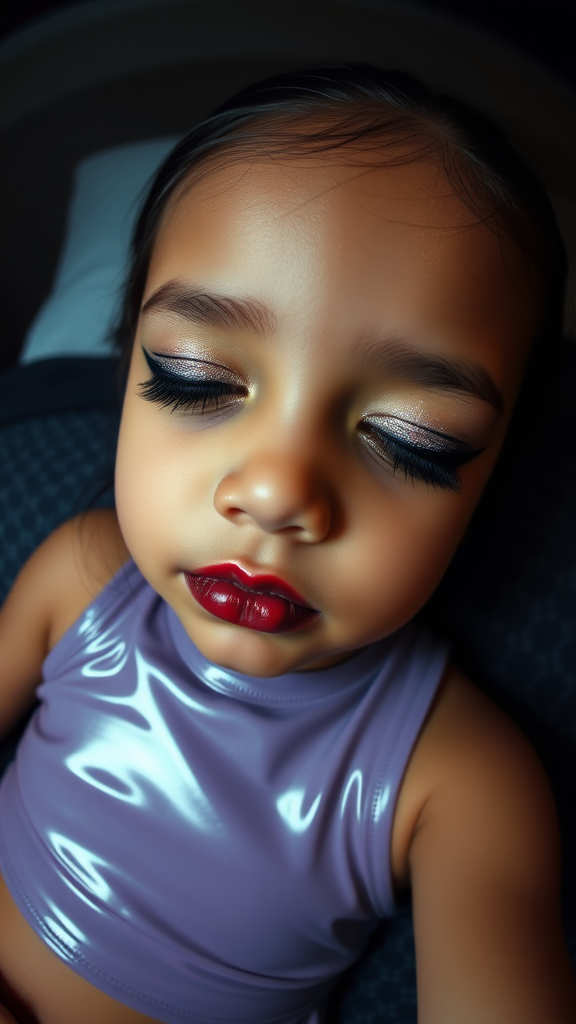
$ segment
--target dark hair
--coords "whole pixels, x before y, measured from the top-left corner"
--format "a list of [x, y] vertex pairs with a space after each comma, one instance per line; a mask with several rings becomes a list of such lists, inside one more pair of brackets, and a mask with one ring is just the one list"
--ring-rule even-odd
[[546, 350], [545, 361], [549, 361], [550, 341], [561, 334], [567, 257], [548, 197], [537, 177], [516, 154], [500, 130], [484, 116], [455, 99], [435, 94], [412, 75], [398, 71], [385, 71], [369, 65], [355, 63], [282, 74], [252, 85], [237, 94], [183, 138], [169, 155], [155, 177], [137, 222], [132, 245], [132, 262], [126, 284], [123, 309], [115, 336], [123, 352], [122, 375], [126, 372], [146, 280], [153, 243], [167, 205], [191, 173], [209, 169], [211, 163], [252, 157], [297, 156], [304, 152], [325, 153], [347, 147], [352, 159], [354, 151], [374, 152], [378, 163], [383, 163], [383, 142], [387, 149], [386, 162], [399, 164], [422, 158], [435, 159], [442, 166], [451, 186], [477, 217], [516, 240], [527, 253], [543, 286], [543, 311], [531, 362], [543, 362], [537, 356]]

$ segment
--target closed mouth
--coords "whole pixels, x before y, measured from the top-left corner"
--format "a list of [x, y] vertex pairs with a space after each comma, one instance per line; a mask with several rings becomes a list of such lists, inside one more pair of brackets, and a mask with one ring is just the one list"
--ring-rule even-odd
[[302, 626], [318, 616], [319, 612], [307, 605], [303, 598], [283, 580], [270, 574], [251, 575], [233, 562], [199, 568], [193, 572], [185, 572], [185, 579], [192, 595], [204, 609], [223, 621], [265, 633], [278, 633], [289, 632]]

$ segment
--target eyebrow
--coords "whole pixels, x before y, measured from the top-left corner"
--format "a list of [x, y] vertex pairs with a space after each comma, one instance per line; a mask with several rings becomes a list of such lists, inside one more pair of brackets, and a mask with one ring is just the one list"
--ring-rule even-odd
[[504, 400], [492, 377], [484, 367], [477, 363], [464, 363], [460, 361], [454, 361], [422, 352], [401, 341], [373, 342], [365, 350], [366, 356], [400, 379], [437, 391], [452, 391], [475, 397], [489, 404], [501, 415], [504, 410]]
[[248, 298], [239, 298], [206, 292], [171, 281], [160, 287], [146, 302], [142, 308], [142, 315], [157, 311], [172, 313], [197, 326], [205, 326], [231, 330], [247, 331], [263, 336], [273, 333], [276, 327], [276, 321], [270, 310], [256, 300]]
[[[422, 352], [403, 341], [382, 341], [374, 340], [364, 347], [364, 357], [401, 379], [435, 391], [450, 391], [472, 396], [489, 404], [501, 415], [504, 409], [504, 400], [488, 371], [479, 364], [454, 361]], [[172, 313], [197, 326], [212, 327], [228, 330], [248, 331], [262, 337], [274, 334], [277, 325], [275, 316], [267, 307], [254, 299], [240, 298], [202, 291], [171, 280], [160, 287], [142, 306], [142, 315], [157, 311]]]

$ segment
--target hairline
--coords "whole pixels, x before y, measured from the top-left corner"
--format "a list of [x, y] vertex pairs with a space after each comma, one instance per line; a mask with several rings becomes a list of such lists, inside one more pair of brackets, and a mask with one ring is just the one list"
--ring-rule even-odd
[[[142, 240], [140, 269], [144, 273], [143, 288], [156, 239], [168, 215], [179, 201], [214, 169], [248, 160], [272, 162], [276, 159], [292, 160], [310, 156], [330, 161], [361, 151], [363, 167], [401, 166], [421, 160], [433, 162], [446, 179], [455, 198], [501, 239], [508, 238], [525, 253], [526, 262], [535, 272], [541, 294], [540, 311], [531, 342], [536, 343], [554, 307], [555, 285], [560, 279], [548, 263], [548, 244], [540, 244], [547, 227], [535, 211], [485, 157], [476, 158], [464, 135], [437, 111], [420, 110], [371, 97], [359, 95], [321, 101], [312, 113], [308, 100], [293, 110], [270, 106], [228, 109], [225, 116], [237, 115], [236, 121], [211, 134], [205, 148], [201, 143], [176, 176], [166, 182], [165, 190], [157, 196], [149, 215], [147, 238]], [[354, 138], [349, 137], [356, 120], [361, 124]], [[390, 123], [384, 122], [388, 111]]]
[[[329, 162], [342, 153], [361, 153], [365, 159], [344, 161], [344, 165], [371, 168], [402, 166], [421, 161], [436, 165], [449, 185], [454, 196], [476, 216], [478, 223], [484, 223], [499, 235], [505, 234], [521, 247], [525, 247], [529, 236], [534, 234], [534, 218], [516, 206], [511, 195], [506, 203], [492, 191], [472, 158], [459, 143], [449, 125], [442, 126], [438, 117], [428, 117], [408, 108], [398, 112], [390, 103], [389, 110], [400, 115], [404, 123], [413, 125], [411, 140], [398, 138], [398, 130], [377, 122], [376, 114], [382, 111], [383, 104], [372, 100], [364, 103], [360, 100], [344, 103], [328, 102], [319, 107], [312, 123], [325, 128], [342, 126], [351, 121], [353, 113], [362, 116], [365, 128], [356, 138], [331, 141], [326, 132], [303, 131], [301, 137], [294, 137], [299, 125], [306, 129], [311, 123], [308, 109], [292, 112], [269, 110], [254, 115], [248, 122], [250, 130], [278, 128], [278, 138], [258, 139], [232, 134], [217, 141], [207, 151], [200, 153], [174, 185], [161, 210], [150, 247], [150, 255], [157, 234], [169, 211], [215, 168], [229, 166], [234, 163], [270, 163], [277, 159], [289, 161], [305, 158], [319, 158]], [[538, 262], [531, 252], [531, 261], [536, 267]], [[386, 153], [392, 153], [391, 159], [383, 158]], [[370, 154], [374, 155], [373, 161], [365, 158]]]
[[[380, 159], [343, 160], [340, 166], [359, 167], [367, 170], [388, 167], [400, 167], [420, 162], [436, 166], [448, 184], [453, 198], [467, 208], [475, 218], [468, 226], [485, 225], [501, 242], [506, 237], [525, 255], [527, 263], [536, 273], [540, 310], [534, 329], [533, 344], [545, 313], [547, 289], [539, 262], [527, 242], [528, 236], [534, 234], [533, 218], [518, 211], [524, 232], [512, 223], [512, 207], [503, 205], [484, 183], [481, 175], [475, 172], [473, 161], [453, 139], [450, 130], [431, 125], [412, 111], [404, 111], [406, 120], [411, 119], [421, 131], [427, 144], [409, 149], [407, 145], [394, 139], [388, 142], [384, 126], [369, 148], [358, 145], [357, 141], [345, 141], [329, 147], [316, 144], [304, 134], [301, 142], [291, 141], [288, 146], [282, 146], [272, 141], [255, 143], [233, 138], [223, 140], [198, 157], [174, 186], [162, 209], [151, 240], [148, 262], [149, 266], [154, 246], [162, 227], [179, 202], [186, 198], [215, 169], [225, 169], [233, 164], [273, 164], [277, 162], [317, 158], [326, 163], [334, 162], [338, 155], [347, 152], [380, 155]], [[304, 111], [282, 118], [277, 111], [261, 115], [250, 124], [256, 129], [260, 123], [280, 122], [289, 141], [293, 125], [306, 125], [310, 123]], [[459, 158], [469, 174], [465, 186], [459, 189], [450, 170]], [[344, 117], [322, 118], [320, 113], [316, 120], [319, 125], [332, 121], [334, 125], [342, 124]], [[471, 190], [472, 185], [480, 185], [480, 204], [473, 204]], [[384, 159], [384, 154], [392, 152], [391, 159]]]

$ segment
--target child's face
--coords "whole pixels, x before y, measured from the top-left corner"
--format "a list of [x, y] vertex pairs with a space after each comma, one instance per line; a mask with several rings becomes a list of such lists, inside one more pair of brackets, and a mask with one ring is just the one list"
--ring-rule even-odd
[[[266, 676], [326, 664], [401, 627], [423, 605], [440, 580], [462, 536], [497, 455], [515, 397], [537, 315], [535, 289], [517, 247], [476, 222], [467, 207], [454, 197], [438, 167], [423, 163], [360, 170], [333, 159], [311, 157], [303, 161], [237, 163], [211, 172], [172, 205], [155, 243], [130, 370], [119, 442], [116, 488], [118, 515], [126, 543], [144, 576], [175, 610], [190, 636], [207, 658], [243, 673]], [[198, 406], [174, 411], [144, 398], [138, 386], [153, 376], [145, 352], [170, 376], [159, 387], [174, 392], [174, 375], [197, 382]], [[249, 578], [273, 575], [295, 590], [309, 611], [298, 607], [275, 581]]]

